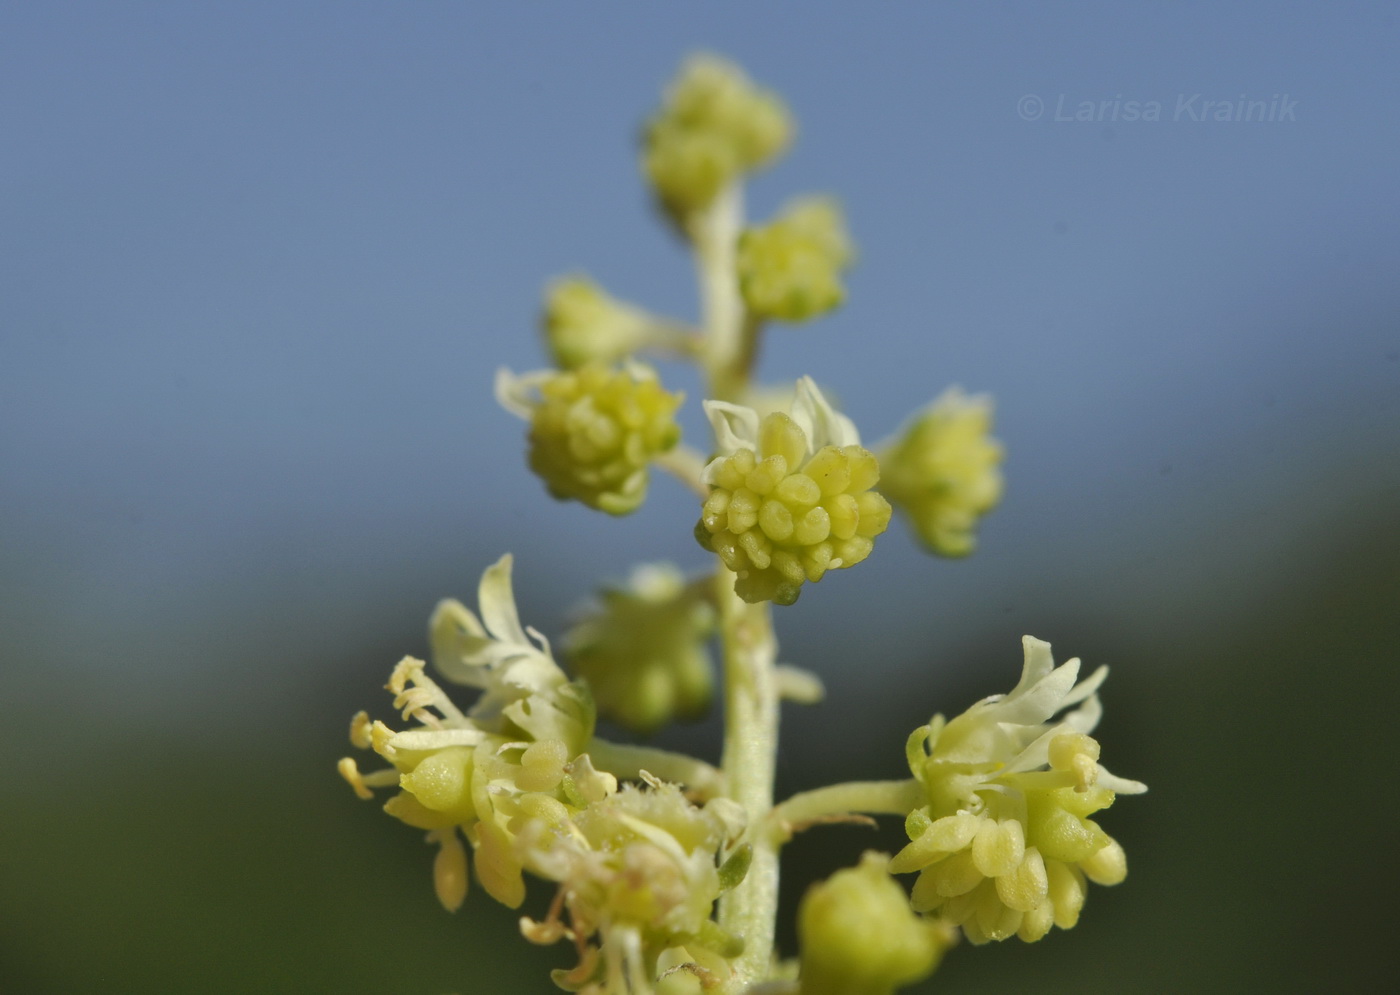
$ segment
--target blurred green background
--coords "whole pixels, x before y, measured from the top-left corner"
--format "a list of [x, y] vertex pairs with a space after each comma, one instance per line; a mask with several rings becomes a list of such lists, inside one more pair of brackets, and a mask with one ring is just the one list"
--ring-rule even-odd
[[[523, 617], [552, 636], [596, 580], [658, 557], [698, 569], [691, 499], [663, 480], [637, 516], [617, 522], [551, 502], [521, 462], [521, 426], [493, 407], [491, 371], [541, 363], [532, 325], [544, 279], [585, 267], [616, 293], [688, 317], [695, 310], [687, 258], [654, 219], [635, 173], [634, 132], [682, 55], [699, 47], [728, 53], [789, 98], [803, 130], [792, 157], [753, 186], [757, 217], [804, 189], [839, 193], [862, 253], [846, 309], [820, 325], [771, 333], [762, 373], [829, 383], [871, 439], [952, 382], [996, 394], [1009, 489], [967, 562], [927, 560], [896, 523], [867, 564], [812, 589], [778, 617], [784, 657], [825, 677], [830, 703], [785, 713], [779, 791], [902, 773], [902, 743], [913, 726], [1014, 684], [1024, 632], [1052, 641], [1058, 657], [1112, 664], [1101, 736], [1107, 765], [1152, 787], [1103, 816], [1131, 860], [1124, 886], [1093, 891], [1079, 927], [1036, 944], [956, 949], [926, 991], [1369, 991], [1388, 977], [1397, 767], [1388, 754], [1400, 625], [1400, 197], [1395, 188], [1395, 12], [1383, 5], [1235, 5], [876, 8], [549, 8], [546, 19], [502, 5], [49, 3], [0, 11], [0, 573], [1, 737], [11, 774], [0, 830], [0, 992], [544, 992], [567, 950], [530, 948], [479, 888], [455, 917], [435, 906], [421, 836], [355, 799], [333, 771], [356, 709], [388, 718], [387, 672], [403, 653], [423, 654], [426, 616], [440, 596], [471, 598], [481, 568], [512, 548]], [[1057, 105], [1179, 99], [1295, 98], [1294, 121], [1056, 121]], [[784, 857], [785, 896], [901, 835], [892, 825], [820, 829], [797, 839]], [[661, 735], [660, 744], [718, 756], [715, 719]]]

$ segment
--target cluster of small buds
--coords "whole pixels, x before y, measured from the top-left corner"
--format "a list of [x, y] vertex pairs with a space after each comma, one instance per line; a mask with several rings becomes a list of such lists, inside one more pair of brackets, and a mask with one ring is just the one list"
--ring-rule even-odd
[[839, 206], [829, 198], [808, 197], [794, 202], [768, 225], [747, 229], [740, 238], [736, 257], [741, 294], [750, 313], [759, 318], [795, 322], [807, 321], [840, 307], [845, 295], [841, 277], [854, 255]]
[[501, 405], [529, 422], [529, 466], [545, 483], [551, 495], [560, 500], [573, 499], [610, 514], [621, 515], [634, 511], [645, 499], [651, 461], [678, 444], [682, 432], [674, 417], [684, 395], [666, 392], [651, 368], [632, 361], [617, 369], [593, 362], [573, 371], [541, 371], [517, 377], [504, 369], [497, 374], [496, 393]]
[[809, 889], [798, 909], [798, 928], [801, 951], [801, 995], [891, 995], [897, 988], [916, 982], [931, 974], [956, 936], [946, 925], [914, 915], [903, 889], [890, 877], [887, 855], [868, 851], [857, 866], [845, 869]]
[[[892, 859], [893, 873], [921, 872], [912, 891], [913, 908], [959, 926], [974, 944], [1016, 936], [1033, 943], [1055, 926], [1068, 929], [1076, 923], [1086, 895], [1086, 880], [1115, 885], [1126, 877], [1126, 858], [1121, 847], [1087, 816], [1109, 806], [1117, 795], [1145, 792], [1143, 784], [1114, 776], [1098, 764], [1099, 746], [1089, 735], [1102, 712], [1095, 692], [1106, 676], [1106, 667], [1079, 683], [1077, 658], [1055, 668], [1048, 644], [1026, 636], [1024, 673], [1010, 695], [989, 697], [946, 724], [940, 717], [910, 737], [909, 767], [926, 789], [930, 803], [911, 812], [905, 826], [912, 842]], [[1081, 706], [1055, 719], [1056, 713], [1073, 705]]]
[[990, 436], [993, 404], [987, 395], [968, 396], [954, 386], [910, 420], [893, 439], [877, 448], [882, 469], [882, 488], [893, 504], [904, 512], [918, 537], [930, 551], [946, 556], [965, 556], [975, 547], [975, 527], [980, 517], [994, 507], [1001, 497], [1003, 482], [999, 467], [1003, 457], [1002, 446]]
[[563, 369], [575, 369], [592, 362], [612, 364], [646, 348], [684, 352], [689, 346], [691, 333], [638, 307], [616, 299], [587, 277], [573, 276], [556, 280], [546, 290], [542, 321], [545, 341], [556, 364]]
[[687, 62], [669, 89], [664, 107], [649, 121], [644, 135], [643, 170], [670, 214], [681, 220], [710, 203], [743, 173], [766, 166], [790, 145], [795, 126], [784, 104], [775, 94], [753, 85], [739, 67], [713, 55], [697, 55]]
[[710, 488], [695, 533], [701, 545], [714, 552], [736, 576], [735, 592], [747, 602], [770, 601], [788, 606], [797, 600], [805, 581], [819, 582], [828, 570], [847, 568], [865, 559], [873, 550], [874, 538], [886, 530], [892, 509], [874, 488], [881, 473], [875, 457], [861, 446], [852, 422], [835, 412], [809, 377], [802, 379], [790, 414], [772, 413], [760, 420], [752, 409], [712, 400], [705, 403], [722, 452], [705, 469], [702, 479]]
[[697, 719], [707, 710], [713, 691], [713, 668], [706, 644], [715, 627], [715, 611], [707, 595], [707, 585], [689, 582], [675, 566], [663, 563], [635, 567], [627, 585], [602, 589], [598, 601], [562, 639], [561, 649], [572, 670], [589, 684], [600, 714], [636, 731], [649, 734], [672, 719]]

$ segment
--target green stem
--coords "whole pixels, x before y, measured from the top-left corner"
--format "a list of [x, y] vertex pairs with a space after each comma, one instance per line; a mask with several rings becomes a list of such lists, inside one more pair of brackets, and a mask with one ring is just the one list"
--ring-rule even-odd
[[719, 193], [709, 207], [692, 218], [689, 231], [694, 245], [701, 296], [702, 325], [706, 336], [705, 365], [712, 399], [737, 401], [747, 381], [755, 349], [739, 291], [737, 279], [737, 241], [743, 225], [743, 196], [741, 186], [734, 184]]
[[846, 782], [796, 794], [772, 809], [768, 817], [769, 825], [782, 838], [788, 837], [794, 828], [826, 818], [854, 813], [904, 815], [927, 802], [925, 787], [919, 780], [911, 778], [897, 781]]
[[669, 473], [703, 499], [708, 496], [708, 488], [701, 483], [701, 474], [707, 462], [706, 458], [698, 451], [683, 444], [679, 444], [670, 450], [654, 458], [655, 465]]
[[[735, 575], [721, 564], [715, 576], [715, 594], [724, 664], [725, 736], [721, 768], [728, 797], [743, 807], [749, 819], [748, 842], [754, 847], [749, 870], [741, 883], [721, 897], [719, 925], [744, 940], [744, 951], [734, 962], [735, 977], [725, 991], [738, 991], [768, 977], [773, 956], [778, 894], [778, 841], [762, 829], [773, 804], [773, 788], [778, 742], [779, 684], [775, 670], [777, 648], [769, 604], [747, 604], [734, 593]], [[737, 282], [737, 242], [743, 226], [742, 188], [736, 184], [721, 192], [709, 207], [695, 216], [688, 228], [694, 245], [700, 286], [702, 318], [706, 339], [704, 364], [710, 399], [739, 401], [748, 384], [757, 348], [758, 325], [747, 318]]]
[[772, 961], [779, 885], [778, 842], [774, 835], [761, 830], [772, 808], [778, 737], [778, 688], [775, 674], [776, 646], [769, 604], [746, 605], [733, 591], [734, 574], [722, 567], [716, 578], [724, 659], [726, 708], [722, 769], [729, 797], [744, 807], [750, 821], [748, 840], [753, 848], [752, 862], [743, 881], [720, 900], [719, 925], [744, 939], [745, 949], [734, 964], [738, 988], [766, 978]]

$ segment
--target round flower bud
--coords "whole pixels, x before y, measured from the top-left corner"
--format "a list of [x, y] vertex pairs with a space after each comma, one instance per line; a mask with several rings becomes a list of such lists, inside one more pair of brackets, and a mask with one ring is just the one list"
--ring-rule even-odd
[[497, 396], [503, 405], [530, 422], [528, 463], [557, 500], [573, 499], [616, 516], [632, 512], [642, 503], [647, 489], [649, 461], [676, 445], [682, 432], [673, 417], [684, 396], [665, 392], [651, 369], [632, 362], [617, 370], [593, 362], [573, 371], [545, 371], [518, 378], [504, 370], [497, 376]]
[[670, 563], [636, 567], [627, 586], [602, 590], [598, 605], [580, 620], [563, 639], [563, 651], [576, 673], [587, 681], [600, 713], [634, 730], [647, 734], [673, 718], [699, 718], [709, 705], [713, 686], [712, 666], [705, 644], [714, 628], [714, 611], [708, 600]]
[[[850, 567], [869, 556], [876, 537], [887, 528], [891, 507], [873, 487], [881, 475], [875, 456], [858, 444], [853, 424], [833, 411], [809, 379], [803, 379], [791, 414], [771, 413], [760, 422], [753, 410], [711, 401], [706, 406], [733, 455], [717, 457], [705, 470], [704, 478], [711, 488], [695, 531], [698, 543], [714, 552], [737, 575], [735, 593], [750, 603], [769, 600], [786, 605], [796, 602], [805, 581], [819, 581], [828, 570]], [[751, 441], [736, 434], [736, 429], [753, 436]]]
[[815, 885], [805, 894], [798, 911], [798, 927], [801, 950], [800, 995], [885, 995], [930, 975], [953, 938], [950, 930], [935, 922], [922, 919], [912, 911], [903, 889], [888, 875], [886, 855], [867, 851], [858, 866], [837, 872], [824, 882]]
[[736, 65], [712, 55], [696, 55], [686, 62], [668, 91], [664, 105], [648, 124], [644, 135], [643, 169], [666, 208], [678, 217], [707, 205], [743, 172], [756, 169], [775, 159], [790, 144], [794, 123], [779, 97], [754, 85]]
[[883, 488], [892, 502], [904, 512], [920, 540], [932, 552], [947, 556], [963, 556], [974, 550], [976, 521], [999, 501], [1003, 485], [999, 465], [1004, 457], [1001, 445], [991, 437], [992, 403], [986, 395], [968, 396], [955, 386], [909, 421], [894, 440], [879, 449]]
[[807, 198], [794, 203], [768, 225], [747, 230], [741, 237], [738, 248], [737, 263], [741, 293], [750, 312], [759, 317], [794, 322], [806, 321], [837, 308], [845, 298], [841, 277], [853, 254], [838, 204], [826, 198]]

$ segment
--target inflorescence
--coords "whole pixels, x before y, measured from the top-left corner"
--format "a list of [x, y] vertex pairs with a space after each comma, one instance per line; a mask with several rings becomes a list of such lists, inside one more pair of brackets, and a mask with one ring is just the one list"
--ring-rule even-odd
[[[890, 438], [872, 448], [809, 376], [785, 390], [753, 381], [758, 343], [770, 322], [805, 323], [841, 307], [854, 252], [839, 205], [827, 196], [798, 197], [764, 225], [745, 225], [740, 192], [746, 175], [770, 165], [790, 147], [796, 127], [784, 101], [717, 56], [689, 60], [644, 128], [640, 167], [665, 218], [695, 252], [703, 311], [696, 326], [616, 298], [583, 274], [557, 279], [546, 292], [541, 325], [553, 368], [496, 377], [499, 402], [526, 422], [527, 462], [552, 497], [621, 517], [645, 502], [653, 468], [679, 478], [700, 500], [694, 538], [714, 556], [710, 574], [688, 575], [669, 563], [647, 563], [584, 606], [555, 649], [517, 616], [509, 554], [484, 571], [475, 612], [454, 599], [440, 603], [429, 621], [430, 662], [405, 656], [388, 680], [399, 727], [356, 714], [349, 738], [381, 763], [367, 772], [347, 756], [338, 770], [361, 799], [386, 791], [385, 812], [422, 832], [436, 849], [431, 877], [439, 903], [454, 912], [466, 901], [471, 877], [496, 901], [517, 909], [527, 900], [527, 876], [551, 883], [553, 897], [541, 914], [520, 919], [521, 934], [535, 944], [568, 943], [574, 960], [552, 974], [558, 988], [593, 995], [858, 995], [883, 995], [929, 975], [959, 934], [976, 944], [1016, 937], [1031, 943], [1078, 922], [1090, 882], [1112, 886], [1127, 875], [1125, 850], [1091, 818], [1144, 785], [1107, 772], [1094, 737], [1106, 667], [1080, 680], [1078, 659], [1055, 666], [1048, 644], [1026, 636], [1021, 681], [949, 720], [940, 715], [907, 738], [908, 780], [830, 785], [773, 804], [778, 700], [817, 701], [817, 677], [777, 663], [771, 606], [792, 606], [807, 585], [865, 561], [897, 508], [927, 551], [956, 558], [972, 552], [980, 519], [1000, 500], [1002, 447], [992, 436], [992, 401], [951, 387]], [[894, 856], [872, 852], [809, 891], [798, 908], [799, 953], [786, 961], [774, 950], [779, 848], [799, 829], [871, 815], [902, 815], [910, 842]], [[646, 736], [672, 720], [700, 717], [722, 686], [727, 735], [720, 767], [641, 743], [612, 742], [596, 734], [599, 716]], [[704, 453], [683, 445], [677, 415], [685, 397], [664, 387], [654, 360], [689, 361], [700, 369], [713, 439]], [[455, 700], [437, 680], [475, 690], [469, 705]], [[717, 645], [725, 679], [717, 683], [710, 645]], [[910, 894], [895, 876], [916, 873]]]

